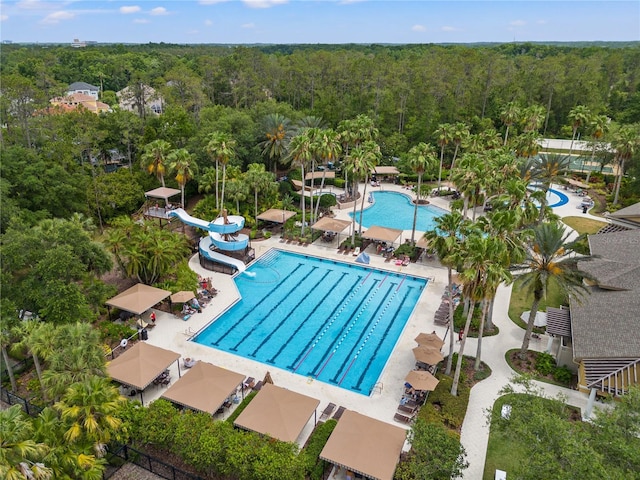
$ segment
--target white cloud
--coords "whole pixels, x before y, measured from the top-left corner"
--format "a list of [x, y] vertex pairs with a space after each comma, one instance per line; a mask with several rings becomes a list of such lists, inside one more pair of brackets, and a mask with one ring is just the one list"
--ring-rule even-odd
[[522, 26], [526, 25], [526, 22], [522, 20], [515, 20], [508, 23], [512, 26]]
[[133, 23], [138, 24], [146, 24], [150, 23], [150, 20], [142, 18], [138, 18], [133, 20]]
[[1, 15], [0, 16], [0, 21], [5, 21], [9, 19], [9, 16], [4, 14], [3, 14]]
[[140, 6], [123, 6], [118, 10], [123, 14], [127, 14], [136, 13], [142, 10]]
[[230, 0], [200, 0], [199, 3], [199, 4], [204, 5], [212, 5], [220, 3], [228, 2]]
[[155, 7], [157, 8], [153, 8], [150, 12], [150, 14], [155, 16], [168, 15], [169, 12], [163, 7]]
[[414, 31], [419, 32], [423, 32], [427, 30], [425, 26], [417, 24], [411, 27], [411, 30]]
[[16, 7], [26, 10], [50, 10], [56, 7], [51, 3], [43, 2], [39, 0], [21, 0], [16, 3]]
[[288, 0], [241, 0], [245, 5], [250, 8], [262, 8], [260, 9], [269, 8], [278, 5], [288, 3]]
[[213, 24], [214, 23], [210, 20], [208, 19], [204, 21], [205, 26], [212, 26]]
[[255, 28], [255, 24], [253, 23], [246, 23], [241, 25], [242, 28], [249, 29]]
[[440, 31], [449, 32], [457, 31], [458, 29], [454, 27], [450, 26], [442, 26]]
[[57, 24], [64, 20], [69, 20], [75, 17], [74, 13], [66, 11], [58, 11], [50, 14], [45, 17], [40, 23], [45, 24]]
[[341, 1], [337, 3], [340, 5], [347, 5], [355, 3], [360, 3], [368, 0], [341, 0]]

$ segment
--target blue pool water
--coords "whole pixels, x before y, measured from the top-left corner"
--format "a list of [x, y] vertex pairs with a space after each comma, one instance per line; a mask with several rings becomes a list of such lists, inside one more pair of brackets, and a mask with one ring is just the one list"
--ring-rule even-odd
[[[415, 206], [409, 197], [401, 193], [376, 191], [372, 193], [374, 203], [364, 209], [362, 223], [363, 227], [368, 228], [373, 225], [403, 230], [412, 230], [414, 212]], [[421, 231], [427, 231], [432, 230], [435, 226], [435, 218], [444, 215], [447, 211], [431, 205], [422, 205], [418, 207], [418, 213], [416, 225], [416, 230]], [[358, 222], [360, 218], [360, 210], [356, 211], [356, 221]], [[353, 218], [353, 211], [348, 214]]]
[[369, 396], [419, 299], [428, 280], [397, 273], [380, 271], [356, 265], [311, 257], [273, 249], [254, 262], [245, 273], [235, 277], [242, 299], [194, 338], [197, 343], [235, 354]]

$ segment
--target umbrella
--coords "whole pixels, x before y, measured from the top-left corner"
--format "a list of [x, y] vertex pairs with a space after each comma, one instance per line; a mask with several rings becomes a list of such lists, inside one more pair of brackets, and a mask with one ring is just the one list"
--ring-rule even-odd
[[[543, 327], [547, 325], [547, 316], [545, 312], [538, 311], [534, 320], [534, 326], [539, 327]], [[524, 311], [520, 318], [524, 321], [528, 323], [531, 311]]]
[[195, 298], [195, 294], [191, 291], [179, 291], [178, 293], [172, 294], [170, 298], [173, 303], [185, 303], [194, 298]]
[[434, 348], [439, 350], [444, 344], [444, 341], [435, 333], [428, 334], [424, 333], [420, 333], [415, 339], [418, 344]]
[[439, 362], [443, 360], [444, 356], [442, 354], [438, 349], [423, 345], [414, 348], [413, 352], [417, 361], [430, 365], [435, 365]]
[[417, 390], [428, 391], [433, 391], [440, 381], [430, 373], [426, 371], [413, 370], [404, 378], [413, 388]]

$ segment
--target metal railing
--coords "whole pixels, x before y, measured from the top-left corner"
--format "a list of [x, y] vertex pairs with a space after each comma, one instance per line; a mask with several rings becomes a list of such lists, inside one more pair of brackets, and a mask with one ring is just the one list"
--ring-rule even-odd
[[[122, 445], [114, 451], [110, 452], [108, 456], [111, 464], [114, 458], [119, 458], [129, 463], [134, 464], [167, 480], [203, 480], [202, 477], [184, 471], [168, 463], [127, 445]], [[118, 468], [107, 468], [103, 474], [103, 479], [107, 480], [117, 472]]]

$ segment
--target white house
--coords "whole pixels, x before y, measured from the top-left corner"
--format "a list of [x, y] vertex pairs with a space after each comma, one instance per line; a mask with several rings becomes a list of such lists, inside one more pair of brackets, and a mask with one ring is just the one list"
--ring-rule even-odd
[[82, 94], [90, 96], [97, 100], [99, 96], [99, 87], [94, 86], [84, 82], [75, 82], [68, 86], [66, 95], [68, 96], [76, 94]]

